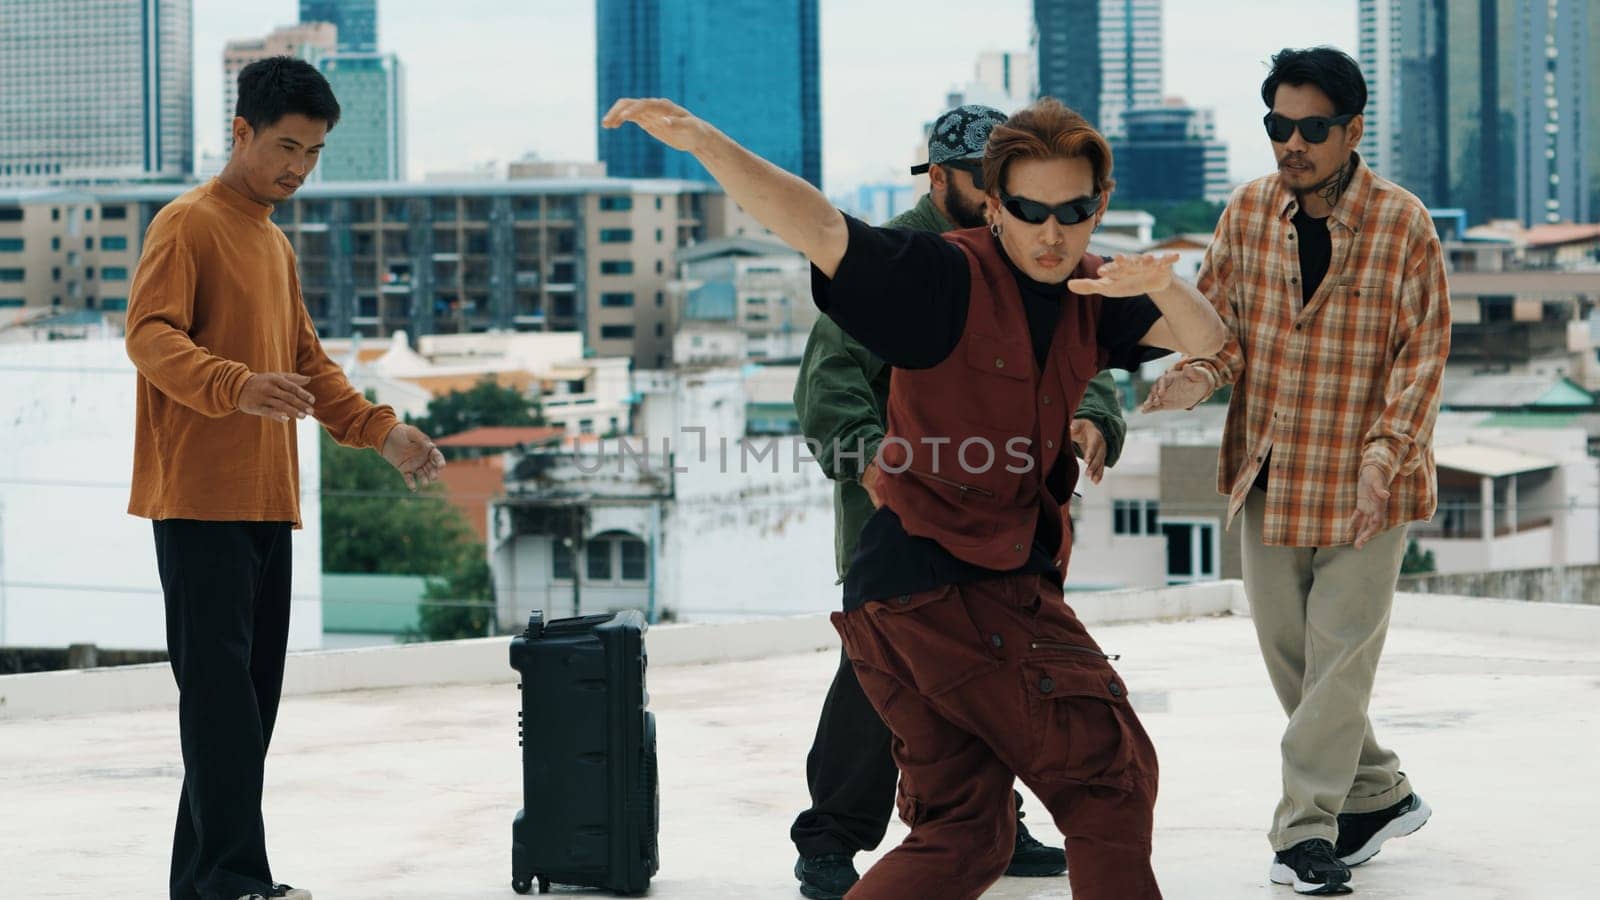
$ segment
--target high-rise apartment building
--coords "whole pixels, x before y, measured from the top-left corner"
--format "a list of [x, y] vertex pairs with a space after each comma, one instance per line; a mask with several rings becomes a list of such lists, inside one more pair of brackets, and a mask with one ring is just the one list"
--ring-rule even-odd
[[193, 172], [192, 0], [0, 0], [0, 185], [89, 184], [128, 180], [179, 180]]

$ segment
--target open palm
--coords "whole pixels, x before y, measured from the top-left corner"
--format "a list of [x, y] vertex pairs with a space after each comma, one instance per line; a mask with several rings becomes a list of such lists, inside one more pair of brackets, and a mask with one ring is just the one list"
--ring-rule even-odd
[[1174, 276], [1172, 268], [1179, 258], [1177, 253], [1159, 255], [1137, 254], [1118, 254], [1112, 261], [1101, 266], [1096, 277], [1072, 279], [1068, 283], [1068, 288], [1077, 294], [1097, 294], [1107, 297], [1134, 297], [1158, 291], [1170, 285]]

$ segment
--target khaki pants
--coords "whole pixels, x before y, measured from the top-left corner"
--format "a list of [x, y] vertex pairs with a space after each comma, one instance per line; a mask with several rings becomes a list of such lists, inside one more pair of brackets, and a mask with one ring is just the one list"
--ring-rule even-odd
[[1406, 533], [1404, 525], [1379, 534], [1359, 551], [1351, 545], [1309, 548], [1262, 545], [1265, 493], [1252, 488], [1243, 512], [1242, 560], [1245, 589], [1268, 674], [1289, 721], [1281, 742], [1283, 790], [1268, 839], [1276, 852], [1312, 838], [1337, 840], [1337, 814], [1373, 812], [1390, 806], [1413, 792], [1395, 754], [1377, 744], [1367, 708], [1386, 636]]

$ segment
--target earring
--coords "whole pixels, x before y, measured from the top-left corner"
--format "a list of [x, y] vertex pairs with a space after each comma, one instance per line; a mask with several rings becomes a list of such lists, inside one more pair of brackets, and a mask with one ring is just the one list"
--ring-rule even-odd
[[989, 229], [994, 238], [1001, 238], [1002, 228], [1000, 222], [991, 222]]

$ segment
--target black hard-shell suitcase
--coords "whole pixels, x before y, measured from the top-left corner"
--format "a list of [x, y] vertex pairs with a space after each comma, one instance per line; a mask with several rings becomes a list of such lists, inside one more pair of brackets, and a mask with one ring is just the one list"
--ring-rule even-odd
[[513, 890], [528, 894], [536, 881], [542, 894], [551, 882], [606, 889], [620, 894], [643, 894], [658, 869], [659, 794], [657, 772], [655, 718], [646, 708], [644, 618], [636, 611], [545, 621], [536, 610], [526, 631], [510, 642], [510, 664], [522, 675], [520, 724], [524, 799], [513, 825]]

